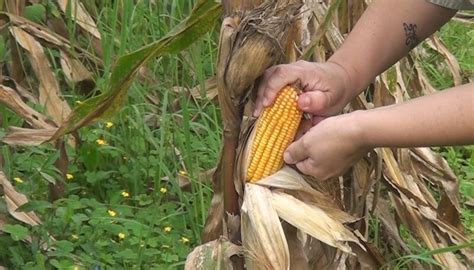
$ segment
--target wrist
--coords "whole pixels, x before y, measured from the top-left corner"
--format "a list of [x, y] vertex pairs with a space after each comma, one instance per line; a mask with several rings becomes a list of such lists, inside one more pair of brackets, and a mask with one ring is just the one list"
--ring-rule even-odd
[[359, 93], [358, 89], [356, 87], [356, 77], [354, 71], [342, 62], [335, 59], [330, 58], [327, 63], [333, 66], [337, 73], [339, 78], [341, 78], [341, 82], [343, 86], [343, 92], [342, 90], [343, 95], [342, 99], [344, 104], [344, 106], [353, 100]]
[[363, 70], [359, 70], [353, 65], [347, 61], [347, 57], [338, 51], [334, 55], [329, 58], [327, 62], [332, 63], [336, 65], [345, 73], [346, 81], [346, 89], [350, 94], [352, 98], [348, 101], [357, 96], [362, 90], [366, 88], [372, 78], [364, 78], [369, 76], [364, 76], [365, 72]]
[[371, 131], [369, 127], [370, 123], [369, 124], [370, 119], [368, 116], [369, 111], [362, 110], [358, 110], [345, 115], [347, 115], [347, 119], [348, 127], [350, 128], [353, 135], [354, 142], [361, 148], [371, 149], [377, 147], [374, 143], [371, 137], [375, 131]]

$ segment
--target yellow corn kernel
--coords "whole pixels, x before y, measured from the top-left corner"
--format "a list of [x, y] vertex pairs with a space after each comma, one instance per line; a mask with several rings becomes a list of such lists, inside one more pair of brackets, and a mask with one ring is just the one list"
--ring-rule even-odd
[[265, 108], [257, 123], [255, 137], [251, 147], [250, 162], [247, 172], [247, 181], [255, 182], [274, 173], [283, 166], [283, 154], [288, 145], [293, 141], [300, 123], [303, 112], [298, 109], [297, 102], [298, 93], [296, 88], [288, 86], [280, 91], [273, 105], [267, 108]]

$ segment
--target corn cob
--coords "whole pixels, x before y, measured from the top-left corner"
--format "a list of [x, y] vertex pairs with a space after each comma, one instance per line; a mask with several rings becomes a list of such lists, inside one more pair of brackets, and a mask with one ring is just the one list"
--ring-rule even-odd
[[255, 182], [278, 171], [283, 165], [283, 153], [288, 146], [294, 139], [301, 120], [302, 113], [297, 106], [297, 101], [298, 93], [295, 87], [287, 86], [279, 92], [274, 103], [271, 107], [265, 108], [260, 118], [257, 123], [256, 130], [256, 135], [251, 147], [250, 164], [247, 171], [247, 181]]

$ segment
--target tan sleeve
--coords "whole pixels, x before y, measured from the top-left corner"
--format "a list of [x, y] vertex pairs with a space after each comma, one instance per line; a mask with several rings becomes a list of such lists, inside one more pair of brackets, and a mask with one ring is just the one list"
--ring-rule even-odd
[[427, 0], [430, 2], [437, 5], [448, 8], [453, 9], [461, 10], [464, 9], [474, 9], [474, 0]]

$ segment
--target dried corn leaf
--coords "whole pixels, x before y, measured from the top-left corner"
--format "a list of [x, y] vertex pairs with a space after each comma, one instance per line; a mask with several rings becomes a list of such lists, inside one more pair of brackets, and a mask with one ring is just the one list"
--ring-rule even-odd
[[190, 89], [186, 87], [180, 86], [175, 86], [172, 88], [173, 92], [177, 93], [178, 94], [185, 94], [189, 93], [195, 99], [200, 100], [198, 99], [203, 99], [212, 100], [217, 97], [218, 92], [217, 91], [217, 84], [216, 77], [214, 76], [212, 77], [207, 79], [203, 84], [204, 85], [197, 85]]
[[252, 184], [246, 184], [245, 189], [244, 202], [241, 209], [242, 241], [245, 252], [246, 263], [248, 264], [248, 269], [289, 269], [290, 264], [288, 246], [280, 221], [273, 205], [271, 191], [264, 187]]
[[66, 13], [70, 10], [70, 14], [72, 18], [76, 21], [79, 26], [86, 31], [99, 40], [101, 39], [101, 35], [95, 22], [86, 10], [81, 1], [57, 0], [58, 4], [63, 12]]
[[272, 204], [280, 217], [289, 223], [311, 236], [331, 246], [336, 247], [345, 252], [351, 252], [351, 250], [347, 243], [349, 241], [357, 243], [359, 242], [352, 232], [347, 229], [339, 222], [333, 219], [329, 216], [320, 208], [315, 205], [307, 204], [298, 200], [292, 196], [275, 190], [271, 195]]
[[48, 28], [28, 20], [23, 17], [18, 16], [8, 13], [10, 14], [0, 15], [1, 16], [5, 16], [5, 20], [9, 20], [12, 25], [20, 28], [31, 35], [37, 39], [46, 46], [51, 46], [57, 48], [66, 53], [78, 52], [89, 60], [97, 65], [101, 65], [103, 64], [102, 60], [88, 51], [78, 46], [71, 44], [69, 40], [53, 32]]
[[[380, 150], [385, 164], [387, 179], [399, 187], [404, 188], [399, 197], [391, 196], [393, 202], [396, 210], [401, 219], [410, 229], [414, 233], [423, 240], [427, 247], [431, 250], [442, 248], [448, 245], [444, 235], [436, 231], [432, 222], [423, 215], [423, 211], [419, 212], [418, 205], [424, 206], [418, 201], [412, 201], [415, 197], [408, 198], [405, 194], [408, 194], [409, 181], [401, 170], [391, 150], [384, 148]], [[466, 269], [456, 257], [453, 253], [434, 254], [435, 259], [440, 263], [452, 269]], [[411, 195], [418, 193], [415, 190], [415, 193], [411, 193]], [[425, 210], [425, 215], [427, 214]]]
[[37, 98], [28, 90], [26, 89], [11, 78], [7, 76], [0, 76], [0, 85], [3, 85], [11, 88], [16, 91], [21, 98], [26, 101], [28, 101], [32, 103], [37, 104], [38, 102]]
[[186, 263], [184, 269], [187, 270], [206, 270], [210, 269], [221, 270], [233, 270], [233, 266], [230, 258], [233, 256], [240, 255], [242, 254], [242, 247], [234, 244], [222, 237], [218, 239], [207, 243], [197, 247], [187, 256]]
[[31, 129], [15, 127], [10, 126], [7, 135], [1, 138], [1, 141], [5, 143], [10, 145], [31, 146], [37, 146], [49, 140], [51, 137], [57, 130], [56, 128], [48, 129]]
[[1, 234], [5, 225], [8, 224], [7, 219], [7, 217], [5, 215], [1, 214], [0, 215], [0, 234]]
[[0, 171], [0, 184], [3, 188], [5, 199], [9, 213], [16, 219], [33, 226], [38, 225], [42, 222], [37, 215], [33, 212], [16, 212], [17, 208], [24, 204], [28, 202], [27, 197], [23, 194], [17, 192], [10, 182], [7, 179], [3, 171]]
[[[374, 213], [381, 223], [383, 225], [380, 230], [381, 234], [386, 237], [382, 238], [389, 242], [384, 243], [382, 244], [389, 245], [391, 249], [400, 250], [405, 254], [411, 254], [411, 250], [402, 238], [399, 233], [399, 227], [392, 214], [386, 200], [380, 200], [376, 205]], [[418, 261], [414, 261], [414, 269], [423, 269], [422, 265]]]
[[63, 49], [67, 51], [72, 49], [72, 47], [68, 40], [58, 35], [47, 28], [34, 22], [30, 21], [23, 17], [10, 14], [5, 14], [12, 25], [20, 28], [31, 35], [40, 40], [56, 47]]
[[61, 124], [66, 117], [71, 111], [70, 107], [64, 99], [60, 95], [59, 85], [52, 70], [43, 48], [39, 42], [37, 41], [30, 35], [19, 27], [11, 27], [10, 30], [16, 40], [24, 49], [28, 51], [31, 64], [39, 81], [39, 100], [41, 105], [45, 106], [46, 110], [56, 124]]
[[30, 125], [35, 128], [40, 129], [50, 129], [55, 127], [54, 123], [53, 123], [45, 116], [36, 111], [27, 105], [21, 98], [13, 89], [3, 85], [0, 85], [0, 102], [3, 103], [16, 113], [22, 118]]
[[64, 74], [67, 80], [74, 84], [81, 83], [79, 82], [89, 81], [93, 86], [94, 84], [92, 80], [92, 75], [82, 63], [78, 60], [70, 57], [71, 56], [63, 51], [60, 51], [61, 58], [60, 63]]
[[420, 48], [416, 48], [412, 50], [408, 56], [400, 61], [399, 64], [401, 64], [402, 79], [405, 80], [405, 84], [408, 85], [407, 91], [408, 95], [412, 98], [434, 93], [437, 91], [431, 84], [428, 79], [418, 60], [420, 56], [419, 55]]
[[428, 45], [434, 50], [444, 57], [449, 67], [449, 71], [451, 72], [453, 78], [454, 86], [458, 86], [462, 84], [461, 70], [458, 62], [456, 58], [448, 49], [442, 40], [436, 35], [432, 35], [428, 40], [427, 38], [426, 44]]
[[379, 76], [376, 77], [374, 87], [374, 93], [373, 102], [376, 108], [377, 107], [391, 105], [395, 103], [396, 103], [395, 97], [390, 93], [388, 84], [387, 79], [387, 72], [385, 72]]
[[309, 270], [309, 260], [305, 251], [304, 247], [305, 241], [300, 238], [304, 237], [298, 237], [301, 232], [296, 228], [286, 222], [282, 222], [282, 226], [285, 233], [286, 239], [288, 244], [290, 257], [290, 269]]
[[314, 204], [323, 210], [327, 214], [341, 223], [351, 223], [357, 221], [358, 219], [343, 211], [338, 208], [333, 200], [323, 193], [312, 188], [297, 171], [288, 166], [284, 166], [283, 168], [272, 175], [259, 180], [256, 184], [273, 189], [280, 189], [306, 203]]
[[457, 212], [460, 212], [459, 197], [459, 184], [456, 177], [454, 173], [445, 159], [439, 154], [435, 152], [428, 148], [411, 148], [411, 153], [415, 159], [420, 163], [415, 163], [417, 170], [421, 175], [425, 177], [430, 181], [435, 184], [445, 192], [451, 202], [452, 206], [456, 208]]

